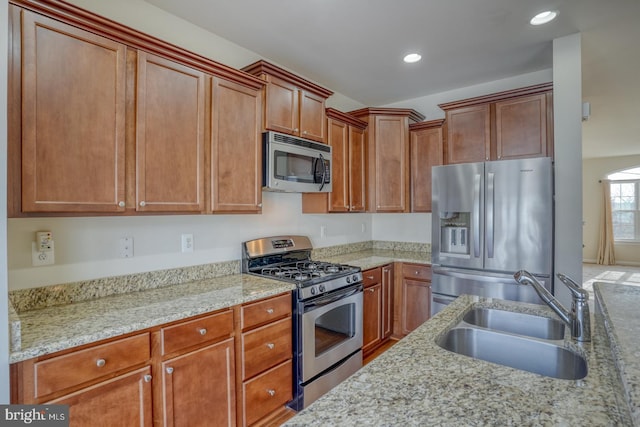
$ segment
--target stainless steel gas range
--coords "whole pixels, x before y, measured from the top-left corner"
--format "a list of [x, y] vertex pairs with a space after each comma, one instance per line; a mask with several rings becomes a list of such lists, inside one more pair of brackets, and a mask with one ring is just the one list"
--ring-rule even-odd
[[249, 241], [242, 243], [242, 272], [289, 282], [296, 284], [296, 289], [293, 293], [293, 304], [294, 398], [289, 406], [296, 410], [301, 410], [360, 368], [362, 364], [363, 320], [363, 297], [362, 274], [359, 267], [311, 260], [312, 245], [307, 236], [276, 236]]

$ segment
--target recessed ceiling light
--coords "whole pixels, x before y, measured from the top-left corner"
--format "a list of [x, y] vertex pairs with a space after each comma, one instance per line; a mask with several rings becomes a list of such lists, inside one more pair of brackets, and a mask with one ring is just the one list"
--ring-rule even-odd
[[536, 15], [530, 20], [530, 24], [535, 25], [541, 25], [547, 23], [551, 21], [557, 17], [558, 13], [557, 11], [545, 11]]
[[421, 60], [421, 55], [416, 53], [412, 53], [407, 55], [406, 55], [403, 60], [407, 63], [413, 63], [417, 62]]

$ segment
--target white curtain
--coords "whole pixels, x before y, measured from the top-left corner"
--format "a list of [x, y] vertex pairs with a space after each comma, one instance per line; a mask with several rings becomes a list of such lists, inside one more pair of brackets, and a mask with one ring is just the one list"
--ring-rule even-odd
[[602, 212], [599, 233], [599, 242], [597, 258], [597, 263], [600, 264], [611, 265], [615, 264], [614, 242], [611, 201], [610, 180], [601, 180], [603, 197]]

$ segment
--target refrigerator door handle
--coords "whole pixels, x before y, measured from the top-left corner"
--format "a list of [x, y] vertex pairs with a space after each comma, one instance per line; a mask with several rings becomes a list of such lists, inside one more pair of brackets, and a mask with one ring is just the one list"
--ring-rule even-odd
[[473, 207], [472, 219], [473, 223], [474, 249], [474, 255], [477, 259], [480, 255], [480, 201], [481, 179], [481, 174], [475, 174], [474, 179]]
[[487, 175], [487, 201], [486, 206], [487, 218], [486, 229], [487, 251], [488, 258], [493, 258], [494, 254], [494, 235], [495, 211], [494, 207], [495, 203], [495, 173], [489, 172]]

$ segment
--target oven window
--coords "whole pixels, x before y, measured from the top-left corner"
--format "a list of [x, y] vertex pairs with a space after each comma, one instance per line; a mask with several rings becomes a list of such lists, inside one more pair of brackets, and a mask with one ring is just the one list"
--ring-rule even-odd
[[337, 346], [353, 337], [356, 333], [355, 327], [356, 303], [349, 303], [351, 304], [341, 305], [326, 313], [316, 319], [314, 327], [315, 345], [315, 355], [318, 356]]

